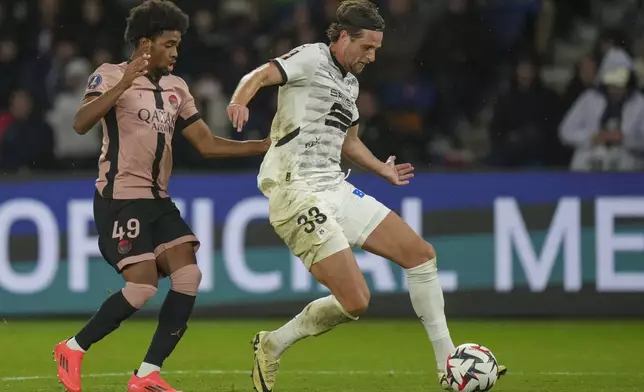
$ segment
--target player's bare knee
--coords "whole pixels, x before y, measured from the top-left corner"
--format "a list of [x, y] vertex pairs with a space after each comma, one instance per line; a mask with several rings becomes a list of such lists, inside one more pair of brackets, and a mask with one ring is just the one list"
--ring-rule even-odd
[[202, 278], [202, 274], [199, 268], [196, 264], [190, 264], [177, 270], [170, 275], [171, 285], [171, 290], [187, 295], [196, 296], [198, 288]]
[[405, 255], [403, 263], [403, 267], [408, 268], [413, 268], [423, 264], [430, 260], [434, 259], [436, 257], [436, 253], [432, 245], [421, 239], [421, 240], [416, 243], [415, 246], [410, 247], [405, 251]]
[[370, 291], [367, 289], [358, 292], [348, 300], [346, 305], [344, 305], [346, 312], [350, 314], [355, 317], [358, 317], [365, 313], [368, 308], [370, 300]]
[[423, 241], [423, 250], [421, 251], [422, 255], [421, 259], [425, 260], [420, 263], [423, 263], [429, 260], [436, 258], [436, 253], [434, 247], [429, 243], [425, 241]]
[[143, 307], [157, 292], [157, 287], [152, 285], [129, 282], [127, 282], [125, 286], [122, 290], [122, 293], [125, 298], [134, 308], [139, 309]]

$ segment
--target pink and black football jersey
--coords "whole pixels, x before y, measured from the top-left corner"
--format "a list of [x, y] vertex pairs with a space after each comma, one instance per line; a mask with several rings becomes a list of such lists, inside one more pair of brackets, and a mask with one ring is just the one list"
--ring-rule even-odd
[[[182, 129], [200, 119], [194, 100], [185, 81], [174, 75], [168, 75], [156, 80], [146, 77], [138, 77], [129, 89], [121, 96], [113, 107], [102, 119], [103, 133], [103, 141], [99, 164], [99, 173], [96, 183], [96, 188], [104, 198], [121, 199], [147, 199], [168, 197], [167, 189], [173, 165], [172, 152], [172, 140], [175, 129]], [[123, 76], [127, 63], [101, 65], [89, 79], [85, 96], [99, 96], [117, 84]]]

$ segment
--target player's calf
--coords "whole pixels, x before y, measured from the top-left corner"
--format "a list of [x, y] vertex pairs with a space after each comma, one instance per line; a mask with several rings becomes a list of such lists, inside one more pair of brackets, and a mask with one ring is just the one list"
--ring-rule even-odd
[[95, 314], [80, 332], [66, 342], [66, 344], [69, 348], [77, 351], [86, 352], [95, 343], [99, 341], [119, 327], [122, 322], [130, 317], [146, 303], [150, 299], [156, 294], [157, 287], [147, 284], [142, 284], [127, 282], [123, 289], [115, 293], [106, 300]]
[[317, 281], [328, 287], [332, 295], [315, 300], [306, 306], [303, 311], [279, 329], [268, 334], [265, 349], [271, 356], [280, 357], [286, 349], [298, 341], [309, 336], [318, 336], [332, 329], [338, 325], [358, 319], [368, 307], [370, 296], [369, 289], [350, 248], [348, 248], [333, 254], [314, 264], [310, 269]]
[[404, 268], [408, 285], [412, 305], [417, 315], [421, 321], [433, 345], [437, 367], [439, 369], [443, 369], [447, 357], [455, 348], [451, 339], [444, 312], [444, 299], [442, 289], [438, 277], [436, 253], [433, 247], [417, 234], [396, 214], [391, 212], [366, 239], [363, 248], [368, 251], [393, 261]]
[[405, 270], [412, 305], [417, 315], [421, 321], [433, 345], [438, 370], [444, 369], [445, 361], [450, 352], [455, 348], [450, 335], [444, 311], [444, 299], [442, 289], [438, 277], [436, 257], [420, 265]]
[[198, 288], [203, 275], [196, 264], [189, 264], [178, 269], [170, 274], [171, 288], [166, 297], [159, 313], [158, 326], [145, 358], [137, 373], [140, 378], [160, 370], [165, 360], [172, 353], [188, 327], [187, 323], [193, 310]]
[[276, 331], [270, 332], [259, 332], [253, 339], [254, 356], [253, 369], [251, 374], [255, 390], [259, 392], [268, 392], [273, 391], [280, 362], [280, 357], [288, 347], [300, 340], [310, 336], [318, 336], [329, 331], [340, 324], [355, 320], [359, 317], [353, 314], [359, 314], [367, 308], [368, 300], [363, 298], [355, 301], [351, 312], [343, 307], [333, 294], [316, 300], [307, 305], [302, 312]]
[[[110, 296], [102, 305], [96, 313], [77, 335], [66, 341], [61, 342], [54, 348], [54, 358], [57, 363], [57, 377], [69, 392], [81, 392], [81, 374], [82, 362], [85, 352], [94, 344], [118, 328], [122, 322], [131, 316], [156, 294], [157, 288], [151, 284], [127, 282], [124, 288]], [[141, 272], [146, 270], [146, 266], [143, 262], [138, 268]], [[132, 265], [130, 268], [137, 268]]]
[[[149, 280], [147, 283], [135, 283], [128, 280], [124, 288], [110, 296], [102, 305], [81, 331], [66, 343], [70, 348], [82, 351], [86, 351], [95, 343], [99, 341], [119, 327], [122, 322], [130, 317], [137, 311], [150, 299], [157, 293], [156, 281]], [[136, 265], [140, 268], [146, 268], [142, 263]], [[156, 274], [156, 269], [154, 269], [154, 274]]]

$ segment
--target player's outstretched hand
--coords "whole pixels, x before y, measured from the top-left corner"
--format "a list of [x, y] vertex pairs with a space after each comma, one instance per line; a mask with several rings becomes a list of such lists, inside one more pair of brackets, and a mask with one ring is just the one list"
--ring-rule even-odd
[[229, 118], [232, 123], [233, 127], [235, 127], [239, 133], [243, 128], [248, 121], [249, 117], [249, 109], [245, 106], [240, 104], [232, 103], [227, 107], [227, 113]]
[[127, 88], [131, 87], [131, 86], [135, 79], [146, 74], [147, 74], [148, 61], [150, 57], [150, 54], [145, 54], [140, 57], [134, 60], [128, 64], [124, 72], [124, 74], [120, 82]]
[[264, 152], [267, 152], [269, 149], [271, 145], [271, 140], [270, 136], [262, 140], [262, 145], [265, 150]]
[[410, 179], [414, 177], [413, 170], [414, 172], [414, 167], [408, 163], [400, 164], [396, 165], [395, 162], [396, 156], [390, 156], [385, 163], [386, 163], [387, 168], [383, 176], [386, 179], [393, 185], [398, 186], [408, 185], [410, 183]]

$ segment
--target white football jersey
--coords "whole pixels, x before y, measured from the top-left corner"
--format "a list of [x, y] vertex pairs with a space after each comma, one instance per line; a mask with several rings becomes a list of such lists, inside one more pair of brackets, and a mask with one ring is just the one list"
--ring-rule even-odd
[[271, 146], [262, 163], [258, 177], [258, 187], [266, 196], [275, 185], [284, 187], [317, 190], [325, 190], [339, 185], [345, 178], [340, 166], [342, 145], [348, 129], [357, 123], [359, 114], [355, 103], [359, 92], [358, 80], [354, 75], [344, 72], [330, 52], [329, 46], [323, 43], [300, 45], [287, 54], [272, 60], [280, 70], [285, 82], [279, 89], [277, 111], [271, 126]]

